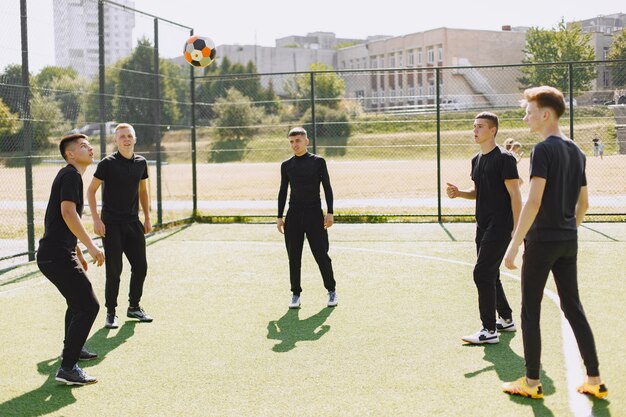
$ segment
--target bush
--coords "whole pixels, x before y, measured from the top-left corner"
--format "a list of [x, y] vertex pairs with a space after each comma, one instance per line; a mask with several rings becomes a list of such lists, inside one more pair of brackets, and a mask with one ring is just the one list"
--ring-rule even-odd
[[[320, 105], [316, 107], [316, 145], [324, 149], [326, 155], [333, 156], [342, 156], [346, 154], [346, 148], [349, 137], [351, 133], [351, 126], [347, 117], [344, 112]], [[310, 107], [301, 118], [300, 123], [304, 126], [312, 126], [312, 113]], [[309, 137], [313, 138], [313, 133], [309, 131]]]

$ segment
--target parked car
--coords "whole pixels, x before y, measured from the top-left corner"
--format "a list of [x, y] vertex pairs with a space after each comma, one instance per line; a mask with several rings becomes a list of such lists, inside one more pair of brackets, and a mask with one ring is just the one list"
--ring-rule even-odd
[[457, 111], [460, 110], [460, 106], [458, 102], [456, 100], [452, 99], [441, 99], [440, 102], [440, 108], [443, 110]]

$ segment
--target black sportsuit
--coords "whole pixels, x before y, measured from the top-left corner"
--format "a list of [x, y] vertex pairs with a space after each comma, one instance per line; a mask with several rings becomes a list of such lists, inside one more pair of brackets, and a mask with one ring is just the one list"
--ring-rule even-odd
[[282, 218], [287, 198], [287, 188], [291, 188], [288, 211], [285, 220], [285, 241], [289, 259], [291, 290], [296, 296], [302, 292], [301, 283], [301, 261], [304, 238], [305, 234], [311, 250], [320, 270], [324, 283], [325, 288], [329, 291], [335, 291], [335, 283], [331, 260], [328, 255], [329, 245], [327, 232], [324, 226], [324, 216], [321, 208], [320, 189], [320, 182], [323, 186], [328, 213], [333, 213], [333, 195], [325, 160], [321, 157], [307, 152], [301, 156], [294, 156], [281, 164], [281, 183], [278, 198], [278, 218]]
[[90, 282], [76, 254], [77, 238], [70, 230], [62, 216], [60, 204], [64, 201], [75, 202], [78, 215], [82, 217], [83, 205], [83, 184], [81, 175], [74, 166], [68, 165], [59, 171], [52, 184], [50, 197], [45, 215], [45, 228], [44, 235], [40, 241], [37, 254], [37, 263], [40, 270], [58, 289], [67, 301], [67, 307], [65, 318], [65, 336], [62, 362], [61, 366], [67, 370], [72, 369], [79, 359], [80, 352], [87, 338], [100, 307]]
[[484, 328], [488, 330], [496, 330], [496, 312], [504, 319], [511, 319], [512, 313], [501, 283], [499, 269], [511, 238], [513, 227], [513, 216], [510, 195], [504, 181], [519, 178], [515, 159], [513, 155], [500, 146], [496, 146], [493, 150], [486, 154], [477, 154], [472, 160], [472, 166], [471, 177], [475, 184], [476, 200], [476, 213], [477, 229], [475, 241], [478, 256], [473, 273], [475, 283], [477, 287], [480, 316]]
[[142, 295], [144, 282], [147, 272], [146, 247], [145, 243], [144, 228], [138, 217], [139, 205], [139, 185], [140, 181], [148, 178], [147, 162], [145, 158], [135, 154], [131, 160], [117, 152], [106, 157], [99, 162], [93, 177], [103, 181], [103, 193], [101, 219], [105, 225], [106, 231], [103, 241], [105, 253], [106, 276], [105, 295], [105, 303], [108, 313], [113, 313], [116, 309], [122, 270], [122, 254], [125, 254], [131, 266], [129, 301], [130, 307], [138, 307]]
[[589, 376], [599, 376], [599, 367], [594, 338], [579, 298], [577, 282], [577, 241], [576, 206], [580, 193], [581, 187], [587, 185], [585, 170], [586, 159], [583, 153], [572, 140], [551, 136], [535, 145], [531, 154], [530, 177], [545, 178], [546, 183], [540, 207], [534, 222], [526, 235], [521, 274], [522, 280], [522, 304], [521, 319], [527, 378], [539, 380], [540, 372], [541, 338], [540, 331], [540, 311], [544, 288], [550, 271], [552, 271], [560, 300], [561, 308], [572, 329]]

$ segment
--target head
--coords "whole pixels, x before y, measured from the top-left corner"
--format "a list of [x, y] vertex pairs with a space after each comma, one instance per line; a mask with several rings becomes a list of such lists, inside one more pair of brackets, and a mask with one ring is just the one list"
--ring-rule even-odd
[[309, 143], [306, 130], [301, 127], [295, 127], [290, 130], [288, 134], [288, 138], [290, 142], [292, 150], [296, 156], [301, 156], [307, 153], [307, 147]]
[[516, 141], [512, 138], [508, 138], [503, 142], [503, 146], [504, 146], [506, 150], [510, 150], [512, 146], [512, 144]]
[[550, 124], [558, 124], [558, 120], [564, 113], [566, 108], [564, 96], [558, 89], [548, 86], [541, 86], [524, 90], [524, 98], [521, 103], [526, 109], [526, 114], [523, 120], [527, 123], [532, 131], [538, 131], [544, 126]]
[[483, 112], [478, 114], [475, 118], [474, 123], [474, 138], [476, 143], [480, 144], [489, 141], [494, 140], [498, 130], [499, 124], [498, 118], [495, 114], [488, 112]]
[[511, 144], [511, 150], [514, 152], [518, 153], [521, 151], [522, 147], [521, 143], [517, 141], [516, 141]]
[[69, 163], [76, 163], [87, 166], [93, 162], [93, 149], [89, 143], [87, 135], [82, 134], [72, 134], [62, 138], [59, 145], [60, 152], [65, 161]]
[[133, 126], [127, 123], [122, 123], [116, 126], [114, 140], [119, 151], [125, 151], [134, 152], [134, 146], [136, 143], [136, 135]]

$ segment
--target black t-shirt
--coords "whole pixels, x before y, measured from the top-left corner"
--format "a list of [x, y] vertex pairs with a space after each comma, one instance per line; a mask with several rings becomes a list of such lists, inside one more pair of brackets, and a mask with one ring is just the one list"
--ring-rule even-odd
[[94, 176], [103, 182], [103, 195], [101, 219], [105, 223], [112, 223], [116, 224], [133, 222], [138, 220], [139, 202], [139, 184], [141, 180], [148, 178], [147, 162], [145, 158], [136, 154], [129, 160], [118, 152], [104, 157], [98, 164]]
[[534, 146], [530, 159], [530, 176], [546, 179], [546, 184], [541, 203], [537, 216], [525, 238], [530, 241], [560, 241], [577, 239], [577, 231], [575, 210], [581, 187], [588, 185], [585, 172], [586, 160], [585, 155], [573, 141], [555, 136], [551, 136]]
[[294, 156], [281, 164], [281, 183], [278, 198], [278, 218], [282, 217], [286, 202], [288, 185], [292, 188], [289, 201], [290, 209], [300, 209], [321, 208], [320, 189], [320, 183], [322, 184], [326, 200], [328, 213], [333, 213], [333, 195], [328, 172], [325, 160], [321, 157], [307, 152], [307, 153], [301, 156]]
[[504, 182], [506, 180], [519, 178], [516, 159], [511, 153], [500, 146], [496, 146], [493, 150], [486, 154], [477, 154], [471, 161], [472, 166], [471, 177], [475, 184], [476, 196], [476, 219], [478, 227], [494, 237], [503, 237], [510, 236], [513, 228], [513, 218], [510, 195]]
[[78, 215], [82, 218], [83, 204], [83, 184], [81, 175], [73, 165], [67, 165], [58, 172], [52, 184], [50, 196], [45, 215], [45, 225], [44, 236], [40, 240], [37, 255], [38, 261], [54, 260], [66, 257], [75, 252], [77, 244], [77, 237], [71, 232], [62, 216], [61, 209], [61, 202], [66, 201], [75, 202]]

